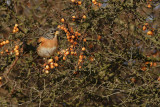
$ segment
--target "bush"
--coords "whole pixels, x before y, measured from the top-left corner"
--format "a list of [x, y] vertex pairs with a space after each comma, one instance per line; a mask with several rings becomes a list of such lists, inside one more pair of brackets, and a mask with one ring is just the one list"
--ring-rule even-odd
[[[159, 10], [159, 4], [158, 0], [136, 0], [105, 0], [101, 1], [89, 0], [84, 0], [80, 1], [74, 0], [53, 0], [13, 0], [0, 0], [0, 7], [1, 11], [0, 16], [1, 23], [0, 30], [0, 67], [1, 71], [0, 82], [1, 83], [0, 102], [1, 106], [59, 106], [140, 106], [158, 106], [160, 103], [159, 95], [160, 67], [160, 47]], [[36, 54], [37, 42], [38, 39], [51, 28], [55, 28], [57, 26], [61, 33], [58, 37], [58, 49], [53, 56], [45, 60]], [[53, 68], [49, 68], [51, 63], [53, 63]]]

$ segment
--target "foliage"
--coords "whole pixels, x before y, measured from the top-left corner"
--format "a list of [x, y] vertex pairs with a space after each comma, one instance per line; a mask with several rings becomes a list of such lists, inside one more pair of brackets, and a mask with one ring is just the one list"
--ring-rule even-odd
[[[0, 3], [0, 20], [1, 24], [0, 29], [0, 68], [1, 72], [0, 105], [5, 106], [56, 106], [127, 106], [158, 106], [160, 103], [160, 61], [160, 28], [159, 30], [160, 21], [159, 17], [160, 7], [158, 0], [103, 0], [105, 1], [84, 0], [80, 1], [74, 0], [21, 0], [2, 0]], [[53, 69], [49, 70], [49, 74], [44, 72], [45, 69], [43, 65], [46, 64], [46, 60], [38, 56], [36, 52], [38, 38], [50, 28], [52, 28], [59, 25], [60, 35], [58, 37], [59, 45], [58, 50], [52, 58], [58, 65]], [[67, 31], [74, 36], [78, 35], [76, 40], [72, 41], [66, 37]], [[70, 54], [68, 55], [58, 54], [67, 49]], [[75, 55], [71, 54], [72, 50], [69, 51], [73, 44]], [[55, 56], [58, 56], [58, 61], [54, 60]], [[9, 39], [9, 43], [5, 41]], [[66, 59], [63, 59], [64, 55]]]

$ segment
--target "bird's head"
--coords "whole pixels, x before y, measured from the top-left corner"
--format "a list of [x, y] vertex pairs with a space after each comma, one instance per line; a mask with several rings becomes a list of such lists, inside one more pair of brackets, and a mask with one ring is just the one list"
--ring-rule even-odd
[[57, 37], [58, 36], [60, 32], [58, 28], [52, 28], [49, 30], [49, 34], [55, 37], [56, 39]]

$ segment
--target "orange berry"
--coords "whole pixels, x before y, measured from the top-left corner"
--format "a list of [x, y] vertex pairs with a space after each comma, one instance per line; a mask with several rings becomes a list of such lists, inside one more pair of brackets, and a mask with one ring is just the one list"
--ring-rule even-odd
[[78, 65], [80, 65], [80, 62], [78, 60]]
[[44, 63], [43, 66], [44, 67], [48, 64]]
[[75, 0], [71, 0], [71, 2], [75, 2]]
[[72, 17], [72, 21], [75, 21], [74, 17], [73, 19]]
[[55, 64], [52, 62], [51, 61], [50, 66]]
[[19, 56], [19, 52], [16, 52], [15, 55], [18, 56]]
[[14, 52], [18, 52], [20, 51], [14, 48]]
[[49, 63], [53, 62], [53, 59], [49, 59], [48, 62]]
[[78, 32], [76, 30], [75, 35], [76, 36], [78, 36]]
[[2, 79], [2, 77], [0, 77], [0, 82]]
[[73, 34], [72, 36], [73, 40], [75, 37]]
[[134, 83], [136, 82], [136, 79], [135, 78], [131, 78], [131, 82]]
[[72, 44], [76, 45], [79, 43], [75, 42]]
[[70, 36], [67, 36], [67, 39], [70, 39]]
[[86, 15], [82, 15], [84, 16], [81, 18], [86, 19]]
[[151, 55], [155, 58], [157, 56], [155, 55]]
[[83, 3], [80, 1], [78, 1], [78, 5], [81, 5]]
[[13, 29], [16, 30], [17, 28], [15, 25]]
[[15, 49], [13, 50], [17, 53], [20, 51]]
[[58, 61], [59, 59], [59, 57], [57, 56], [55, 56], [55, 60]]
[[70, 36], [70, 33], [67, 33], [66, 36]]
[[78, 33], [79, 37], [81, 34], [82, 33]]
[[99, 8], [101, 5], [102, 7], [102, 3], [98, 3]]
[[71, 44], [70, 48], [74, 48], [73, 44], [72, 46]]
[[147, 28], [146, 26], [143, 26], [143, 27], [144, 32]]
[[60, 55], [61, 54], [58, 50], [57, 54]]
[[150, 8], [152, 7], [149, 3], [147, 7]]
[[75, 54], [74, 53], [74, 51], [71, 51], [71, 55]]
[[96, 1], [97, 0], [92, 0], [92, 3], [95, 3]]
[[62, 30], [66, 29], [64, 28], [66, 27], [62, 26]]
[[64, 26], [62, 26], [59, 28], [63, 30], [64, 28]]
[[148, 58], [151, 56], [147, 55]]
[[153, 66], [153, 62], [150, 62], [150, 67], [152, 67]]
[[72, 39], [68, 39], [69, 43], [71, 40]]
[[94, 2], [92, 3], [96, 5], [97, 3], [98, 2]]
[[2, 54], [5, 52], [1, 51], [1, 55]]
[[57, 67], [58, 65], [58, 63], [54, 63], [54, 66]]
[[157, 65], [156, 61], [154, 64], [153, 62], [153, 66], [156, 67]]
[[69, 41], [72, 43], [75, 41], [72, 39]]
[[74, 55], [75, 52], [72, 50], [71, 53], [71, 55]]
[[66, 50], [65, 55], [69, 55], [69, 51], [67, 51]]
[[74, 48], [70, 48], [71, 52], [73, 49]]
[[99, 34], [97, 39], [100, 40], [101, 38], [101, 36]]
[[8, 44], [9, 42], [9, 40], [6, 40], [5, 43]]
[[15, 27], [18, 27], [18, 24], [15, 24]]
[[81, 55], [80, 54], [79, 59], [83, 59], [83, 55]]
[[94, 59], [91, 55], [91, 57], [89, 57], [89, 59], [92, 63], [94, 60]]
[[142, 71], [146, 71], [147, 68], [144, 66], [142, 67], [141, 68]]
[[18, 49], [19, 47], [17, 44], [14, 49]]
[[73, 16], [71, 17], [74, 19], [77, 17]]
[[17, 30], [13, 29], [13, 33], [16, 33], [16, 31]]
[[18, 32], [20, 30], [17, 28], [16, 27], [15, 32]]
[[160, 75], [157, 80], [160, 81]]
[[67, 48], [66, 51], [69, 51], [69, 48]]
[[63, 50], [61, 50], [61, 53], [65, 53], [66, 52], [63, 48]]
[[147, 34], [148, 35], [153, 35], [153, 32], [152, 31], [148, 31]]
[[83, 46], [82, 51], [85, 51], [85, 47], [84, 48]]
[[149, 62], [145, 62], [146, 65], [150, 63]]
[[62, 23], [65, 21], [63, 17], [61, 20]]
[[54, 67], [54, 65], [50, 65], [50, 68], [53, 69]]
[[72, 27], [70, 29], [71, 34], [72, 33], [74, 32], [74, 31]]
[[81, 67], [83, 66], [79, 66], [79, 69], [83, 68]]
[[7, 43], [4, 41], [1, 43], [4, 45]]
[[3, 46], [3, 43], [1, 41], [0, 45]]
[[46, 65], [45, 68], [47, 70], [51, 69], [50, 68], [49, 65]]
[[57, 28], [60, 28], [61, 26], [62, 25], [58, 25]]
[[77, 56], [77, 52], [75, 50], [74, 55]]
[[67, 32], [69, 31], [65, 28], [64, 31]]
[[86, 38], [84, 38], [83, 41], [86, 42]]
[[7, 48], [5, 51], [7, 54], [9, 52]]
[[66, 57], [63, 57], [63, 60], [66, 60]]
[[78, 72], [76, 71], [72, 74], [78, 74]]
[[145, 26], [148, 26], [150, 24], [146, 23], [145, 22]]
[[45, 73], [48, 74], [49, 72], [49, 70], [45, 70]]

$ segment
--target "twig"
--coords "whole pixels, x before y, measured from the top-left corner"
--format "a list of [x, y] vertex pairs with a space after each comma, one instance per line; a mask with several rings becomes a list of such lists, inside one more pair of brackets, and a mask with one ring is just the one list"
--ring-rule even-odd
[[19, 58], [20, 57], [16, 57], [14, 61], [9, 68], [7, 67], [3, 74], [4, 78], [5, 78], [6, 82], [0, 86], [1, 87], [7, 83], [8, 83], [9, 80], [8, 75], [9, 71], [10, 72], [17, 62]]

